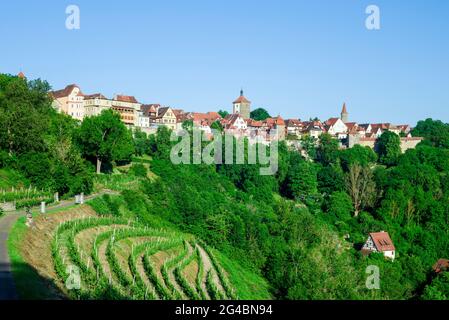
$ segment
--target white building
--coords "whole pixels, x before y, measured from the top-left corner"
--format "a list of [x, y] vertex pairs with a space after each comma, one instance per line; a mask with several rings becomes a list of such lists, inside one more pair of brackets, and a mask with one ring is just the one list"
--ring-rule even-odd
[[345, 138], [347, 134], [348, 130], [348, 128], [345, 124], [342, 119], [338, 118], [330, 118], [330, 119], [326, 121], [325, 126], [328, 134], [335, 136], [339, 138]]
[[55, 100], [53, 103], [53, 107], [59, 112], [67, 114], [76, 119], [81, 121], [84, 119], [85, 113], [84, 96], [80, 89], [76, 84], [71, 84], [73, 85], [68, 85], [65, 89], [54, 91], [50, 93], [51, 97]]
[[97, 93], [98, 94], [86, 95], [84, 96], [85, 114], [86, 118], [88, 116], [96, 116], [100, 115], [102, 111], [109, 109], [112, 107], [112, 101], [101, 94]]

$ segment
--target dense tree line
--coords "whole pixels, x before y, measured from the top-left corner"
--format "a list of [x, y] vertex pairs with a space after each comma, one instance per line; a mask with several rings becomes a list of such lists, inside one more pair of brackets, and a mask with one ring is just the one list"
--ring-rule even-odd
[[23, 177], [24, 184], [30, 184], [34, 187], [70, 195], [82, 192], [88, 193], [92, 192], [95, 164], [99, 173], [99, 167], [106, 171], [114, 161], [129, 162], [134, 151], [134, 146], [131, 134], [122, 123], [119, 116], [111, 111], [107, 111], [99, 116], [87, 118], [82, 124], [68, 116], [56, 112], [52, 107], [52, 102], [49, 95], [50, 86], [47, 82], [39, 80], [30, 81], [14, 76], [0, 74], [0, 168], [12, 170]]

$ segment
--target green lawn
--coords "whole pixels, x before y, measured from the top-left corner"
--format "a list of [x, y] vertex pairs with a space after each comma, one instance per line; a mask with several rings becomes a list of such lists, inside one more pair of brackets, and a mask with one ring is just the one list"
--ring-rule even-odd
[[14, 187], [15, 188], [25, 187], [29, 186], [29, 182], [23, 175], [16, 171], [15, 170], [3, 168], [4, 169], [0, 169], [0, 190], [3, 189], [8, 190]]

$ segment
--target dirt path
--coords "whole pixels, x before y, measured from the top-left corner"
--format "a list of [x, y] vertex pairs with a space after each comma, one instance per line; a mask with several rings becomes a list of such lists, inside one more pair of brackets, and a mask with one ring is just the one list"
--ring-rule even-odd
[[[18, 297], [14, 283], [10, 258], [8, 253], [7, 242], [11, 228], [18, 219], [20, 217], [25, 215], [25, 210], [18, 210], [13, 212], [5, 214], [4, 216], [0, 217], [0, 300], [17, 300]], [[47, 207], [48, 210], [61, 209], [74, 205], [74, 199], [62, 201], [55, 205], [51, 205]], [[97, 194], [85, 197], [85, 201], [107, 194], [115, 194], [115, 192], [105, 191]], [[32, 212], [39, 212], [39, 207], [33, 207]]]
[[215, 286], [216, 286], [221, 293], [225, 295], [225, 291], [223, 287], [215, 269], [207, 253], [200, 245], [196, 245], [200, 253], [204, 268], [204, 274], [203, 278], [202, 287], [205, 291], [207, 294], [206, 284], [208, 271], [211, 270]]

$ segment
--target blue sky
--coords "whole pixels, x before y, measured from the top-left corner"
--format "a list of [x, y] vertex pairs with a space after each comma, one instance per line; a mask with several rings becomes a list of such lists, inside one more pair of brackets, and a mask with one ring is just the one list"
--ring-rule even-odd
[[[134, 95], [142, 102], [163, 104], [191, 111], [231, 110], [231, 104], [242, 88], [255, 107], [264, 107], [273, 115], [281, 114], [285, 118], [307, 119], [316, 116], [324, 119], [339, 115], [343, 101], [347, 103], [351, 120], [362, 122], [386, 122], [415, 124], [417, 120], [432, 117], [449, 123], [449, 1], [349, 0], [308, 1], [216, 0], [107, 1], [103, 0], [39, 1], [14, 0], [0, 4], [0, 29], [2, 36], [0, 55], [0, 72], [16, 74], [21, 70], [30, 78], [46, 78], [55, 90], [76, 82], [85, 93], [101, 92], [108, 96], [118, 93]], [[381, 30], [371, 32], [365, 28], [365, 8], [371, 4], [379, 5], [381, 16]], [[71, 31], [65, 28], [65, 8], [72, 3], [78, 5], [81, 11], [81, 30]]]

